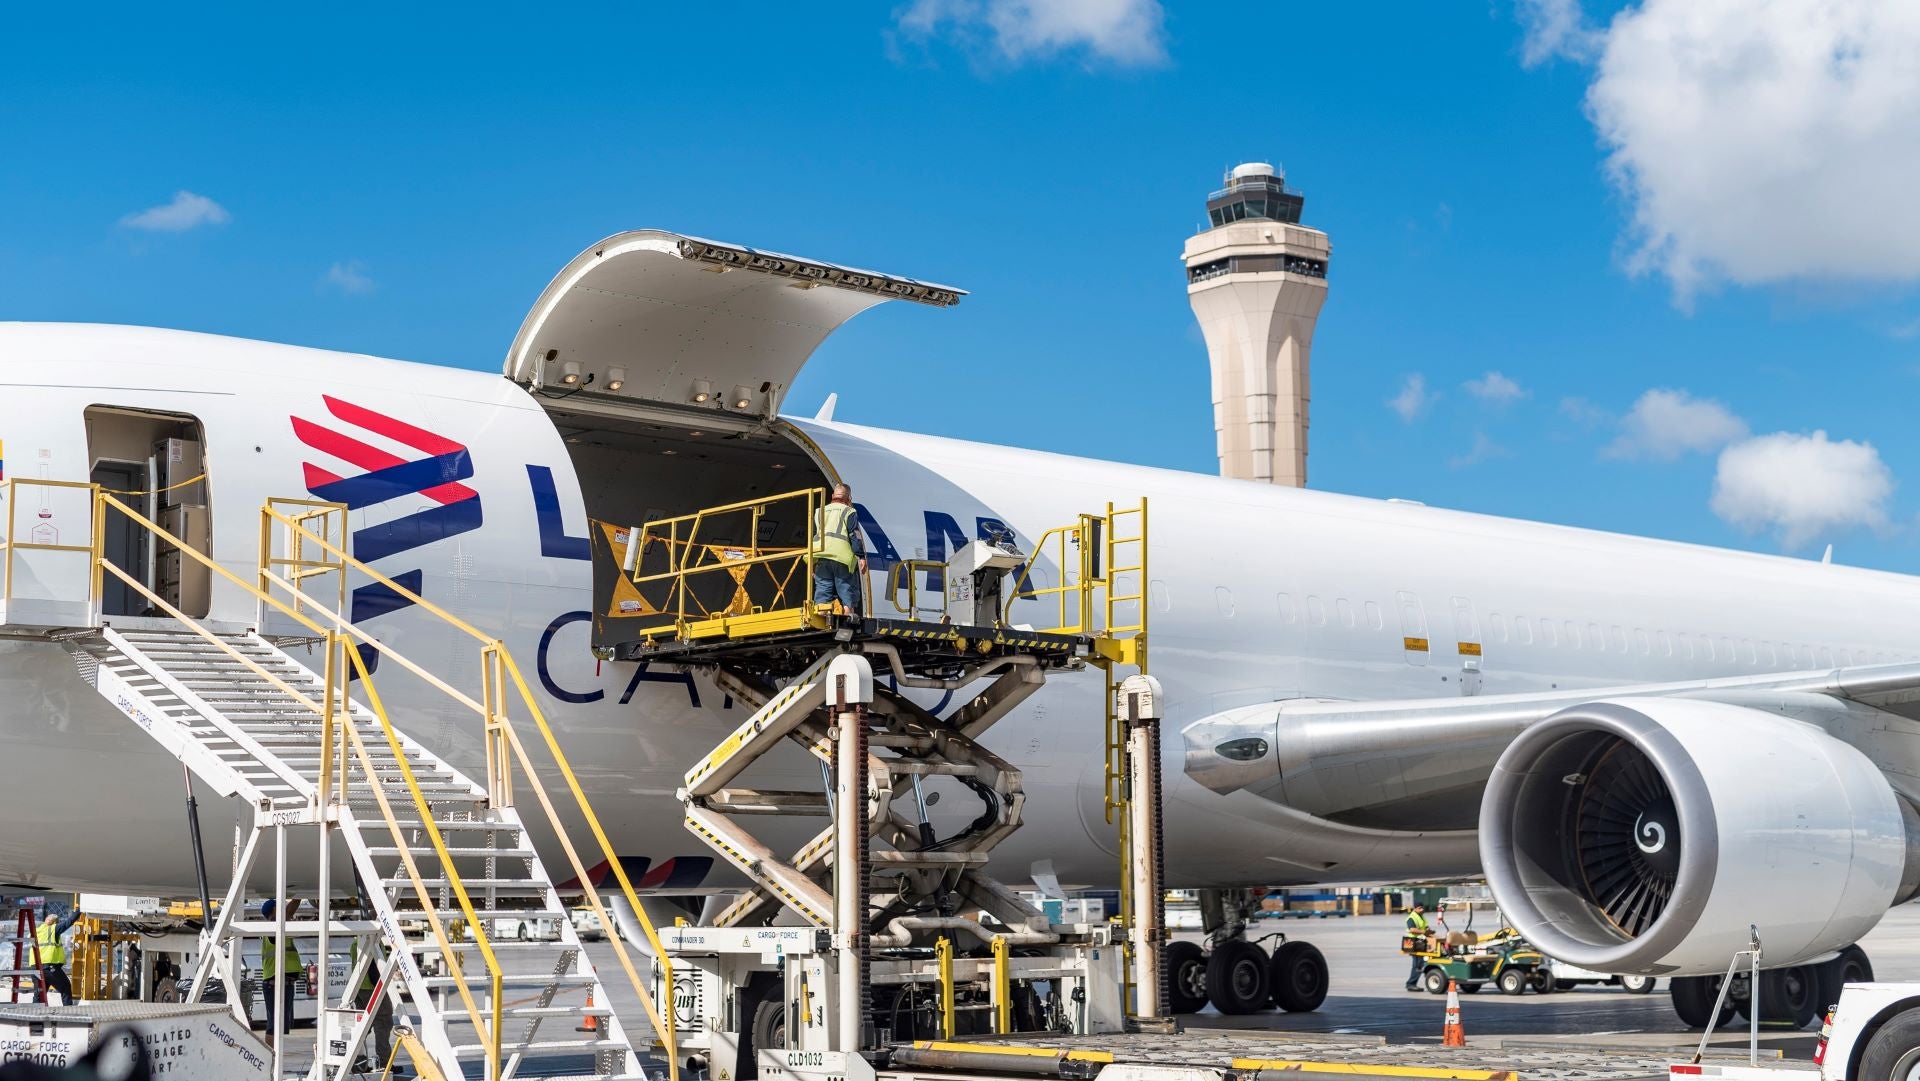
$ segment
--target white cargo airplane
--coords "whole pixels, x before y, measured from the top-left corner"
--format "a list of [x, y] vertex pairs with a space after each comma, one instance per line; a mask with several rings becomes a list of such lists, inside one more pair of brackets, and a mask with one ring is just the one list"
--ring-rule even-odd
[[[0, 324], [0, 458], [7, 473], [142, 489], [195, 470], [151, 457], [165, 438], [203, 443], [212, 555], [244, 576], [253, 566], [261, 501], [307, 493], [351, 504], [355, 555], [503, 638], [537, 674], [570, 753], [648, 889], [685, 896], [726, 884], [678, 821], [681, 773], [742, 715], [702, 677], [594, 658], [589, 519], [628, 524], [835, 480], [851, 482], [872, 551], [873, 584], [900, 558], [940, 559], [977, 534], [1009, 525], [1022, 545], [1087, 508], [1152, 500], [1152, 659], [1186, 752], [1166, 762], [1168, 870], [1175, 886], [1218, 888], [1486, 875], [1511, 921], [1553, 956], [1605, 971], [1691, 977], [1720, 971], [1757, 924], [1783, 1012], [1803, 1014], [1826, 981], [1865, 966], [1855, 942], [1920, 885], [1920, 580], [1903, 576], [856, 426], [779, 415], [786, 388], [817, 345], [844, 320], [888, 298], [950, 306], [960, 294], [945, 287], [650, 230], [610, 237], [569, 263], [526, 317], [501, 376], [191, 333], [102, 325]], [[93, 692], [58, 641], [14, 639], [0, 644], [0, 885], [188, 894], [192, 885], [177, 764]], [[1026, 770], [1027, 826], [995, 854], [1002, 878], [1046, 863], [1069, 885], [1113, 881], [1113, 834], [1104, 821], [1098, 678], [1057, 677], [991, 740]], [[354, 593], [354, 616], [408, 656], [457, 673], [464, 654], [438, 624], [371, 585]], [[398, 680], [386, 692], [408, 732], [463, 767], [480, 762], [481, 733], [459, 716], [409, 702]], [[45, 542], [87, 534], [81, 496], [23, 488], [15, 529]], [[1265, 983], [1214, 979], [1215, 1005], [1238, 1012], [1264, 1005]], [[51, 580], [59, 552], [21, 552], [16, 598]], [[1675, 981], [1682, 1017], [1705, 1020], [1712, 981]], [[1175, 998], [1199, 1005], [1205, 963], [1184, 953]], [[212, 618], [250, 622], [253, 600], [215, 587]], [[1265, 959], [1244, 941], [1214, 957]]]

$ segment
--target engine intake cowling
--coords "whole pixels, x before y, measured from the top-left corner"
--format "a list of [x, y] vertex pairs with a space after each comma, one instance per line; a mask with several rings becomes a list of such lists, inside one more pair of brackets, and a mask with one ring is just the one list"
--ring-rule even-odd
[[1911, 812], [1865, 755], [1815, 726], [1752, 708], [1704, 700], [1637, 698], [1595, 702], [1566, 709], [1524, 730], [1498, 759], [1481, 804], [1479, 843], [1488, 883], [1510, 922], [1546, 953], [1573, 964], [1618, 974], [1677, 975], [1721, 972], [1757, 925], [1768, 967], [1794, 964], [1853, 942], [1874, 926], [1900, 894], [1910, 891]]

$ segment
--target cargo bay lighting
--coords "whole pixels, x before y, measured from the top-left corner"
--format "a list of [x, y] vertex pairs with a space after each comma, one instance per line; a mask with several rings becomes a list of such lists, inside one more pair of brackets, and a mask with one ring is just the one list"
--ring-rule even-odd
[[743, 410], [750, 408], [752, 401], [752, 391], [747, 385], [736, 385], [733, 389], [730, 400], [734, 409]]
[[713, 395], [712, 383], [706, 379], [695, 379], [692, 384], [691, 401], [697, 404], [703, 404], [710, 400]]
[[579, 384], [581, 377], [581, 367], [578, 361], [567, 361], [562, 363], [562, 373], [561, 382], [565, 385], [571, 386]]
[[614, 366], [607, 369], [607, 377], [606, 390], [616, 393], [622, 390], [625, 380], [625, 368], [618, 366]]

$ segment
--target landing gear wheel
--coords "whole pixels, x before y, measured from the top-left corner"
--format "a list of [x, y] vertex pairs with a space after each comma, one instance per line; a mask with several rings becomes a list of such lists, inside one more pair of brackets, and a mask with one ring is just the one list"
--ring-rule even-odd
[[1501, 992], [1506, 995], [1515, 996], [1523, 995], [1528, 987], [1529, 981], [1527, 973], [1519, 968], [1509, 968], [1502, 971], [1496, 981]]
[[1207, 960], [1199, 944], [1189, 941], [1175, 941], [1168, 945], [1164, 955], [1167, 977], [1167, 1000], [1170, 1011], [1175, 1014], [1188, 1014], [1198, 1012], [1207, 1005]]
[[1730, 1021], [1736, 1011], [1731, 1003], [1724, 1007], [1716, 1019], [1711, 1016], [1720, 989], [1721, 977], [1677, 977], [1670, 980], [1670, 996], [1676, 1013], [1683, 1024], [1692, 1029], [1716, 1028]]
[[1657, 983], [1657, 978], [1650, 976], [1629, 976], [1620, 976], [1620, 986], [1628, 993], [1642, 995], [1652, 993]]
[[1329, 968], [1321, 951], [1306, 942], [1289, 941], [1281, 944], [1273, 954], [1269, 969], [1269, 978], [1273, 1004], [1286, 1012], [1307, 1012], [1315, 1010], [1323, 1003], [1329, 991]]
[[1435, 966], [1424, 970], [1421, 980], [1422, 985], [1427, 992], [1437, 995], [1444, 995], [1447, 991], [1449, 979], [1442, 968]]
[[1545, 994], [1569, 989], [1575, 986], [1571, 981], [1556, 981], [1547, 970], [1535, 970], [1529, 978], [1529, 982], [1537, 994]]
[[1868, 1042], [1861, 1058], [1859, 1072], [1855, 1076], [1861, 1081], [1906, 1081], [1920, 1071], [1920, 1010], [1910, 1009], [1894, 1016], [1879, 1028]]
[[1217, 944], [1208, 962], [1207, 977], [1208, 998], [1222, 1015], [1243, 1015], [1256, 1012], [1266, 1007], [1270, 997], [1269, 974], [1270, 962], [1265, 950], [1256, 944], [1242, 939], [1231, 939]]
[[1817, 999], [1820, 988], [1819, 967], [1808, 965], [1761, 972], [1759, 1002], [1761, 1024], [1795, 1030], [1803, 1029], [1814, 1019], [1820, 1007]]
[[1872, 965], [1865, 951], [1856, 944], [1844, 948], [1836, 958], [1819, 966], [1819, 993], [1816, 1004], [1816, 1014], [1824, 1017], [1824, 1012], [1837, 1004], [1842, 988], [1848, 983], [1871, 982], [1874, 977]]

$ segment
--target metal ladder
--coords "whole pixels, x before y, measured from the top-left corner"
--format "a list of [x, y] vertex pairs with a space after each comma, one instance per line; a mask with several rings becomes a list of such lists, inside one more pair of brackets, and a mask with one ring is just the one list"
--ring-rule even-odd
[[[486, 789], [396, 730], [391, 736], [375, 712], [352, 700], [340, 703], [341, 716], [357, 733], [373, 770], [357, 759], [346, 768], [345, 798], [329, 809], [316, 805], [322, 769], [341, 766], [329, 761], [319, 716], [295, 694], [318, 700], [325, 695], [325, 680], [255, 632], [218, 635], [219, 645], [194, 630], [119, 630], [109, 626], [68, 643], [102, 695], [220, 794], [242, 798], [256, 808], [258, 822], [305, 823], [333, 814], [394, 962], [390, 977], [409, 994], [395, 1018], [411, 1013], [413, 1032], [449, 1077], [463, 1076], [467, 1064], [484, 1061], [489, 1051], [478, 1021], [458, 999], [463, 985], [483, 1011], [504, 1018], [499, 1078], [529, 1076], [527, 1056], [590, 1055], [591, 1069], [567, 1069], [569, 1077], [643, 1077], [636, 1056], [549, 876], [515, 809], [492, 804]], [[500, 1003], [486, 969], [469, 950], [459, 977], [421, 964], [441, 951], [426, 911], [443, 923], [470, 918], [451, 891], [465, 889], [475, 918], [551, 919], [560, 931], [558, 941], [492, 942], [501, 959]], [[245, 909], [247, 869], [243, 865], [213, 934], [230, 967], [235, 939], [219, 940]], [[431, 812], [422, 819], [415, 801], [416, 788]], [[592, 1032], [575, 1031], [591, 1017]]]

